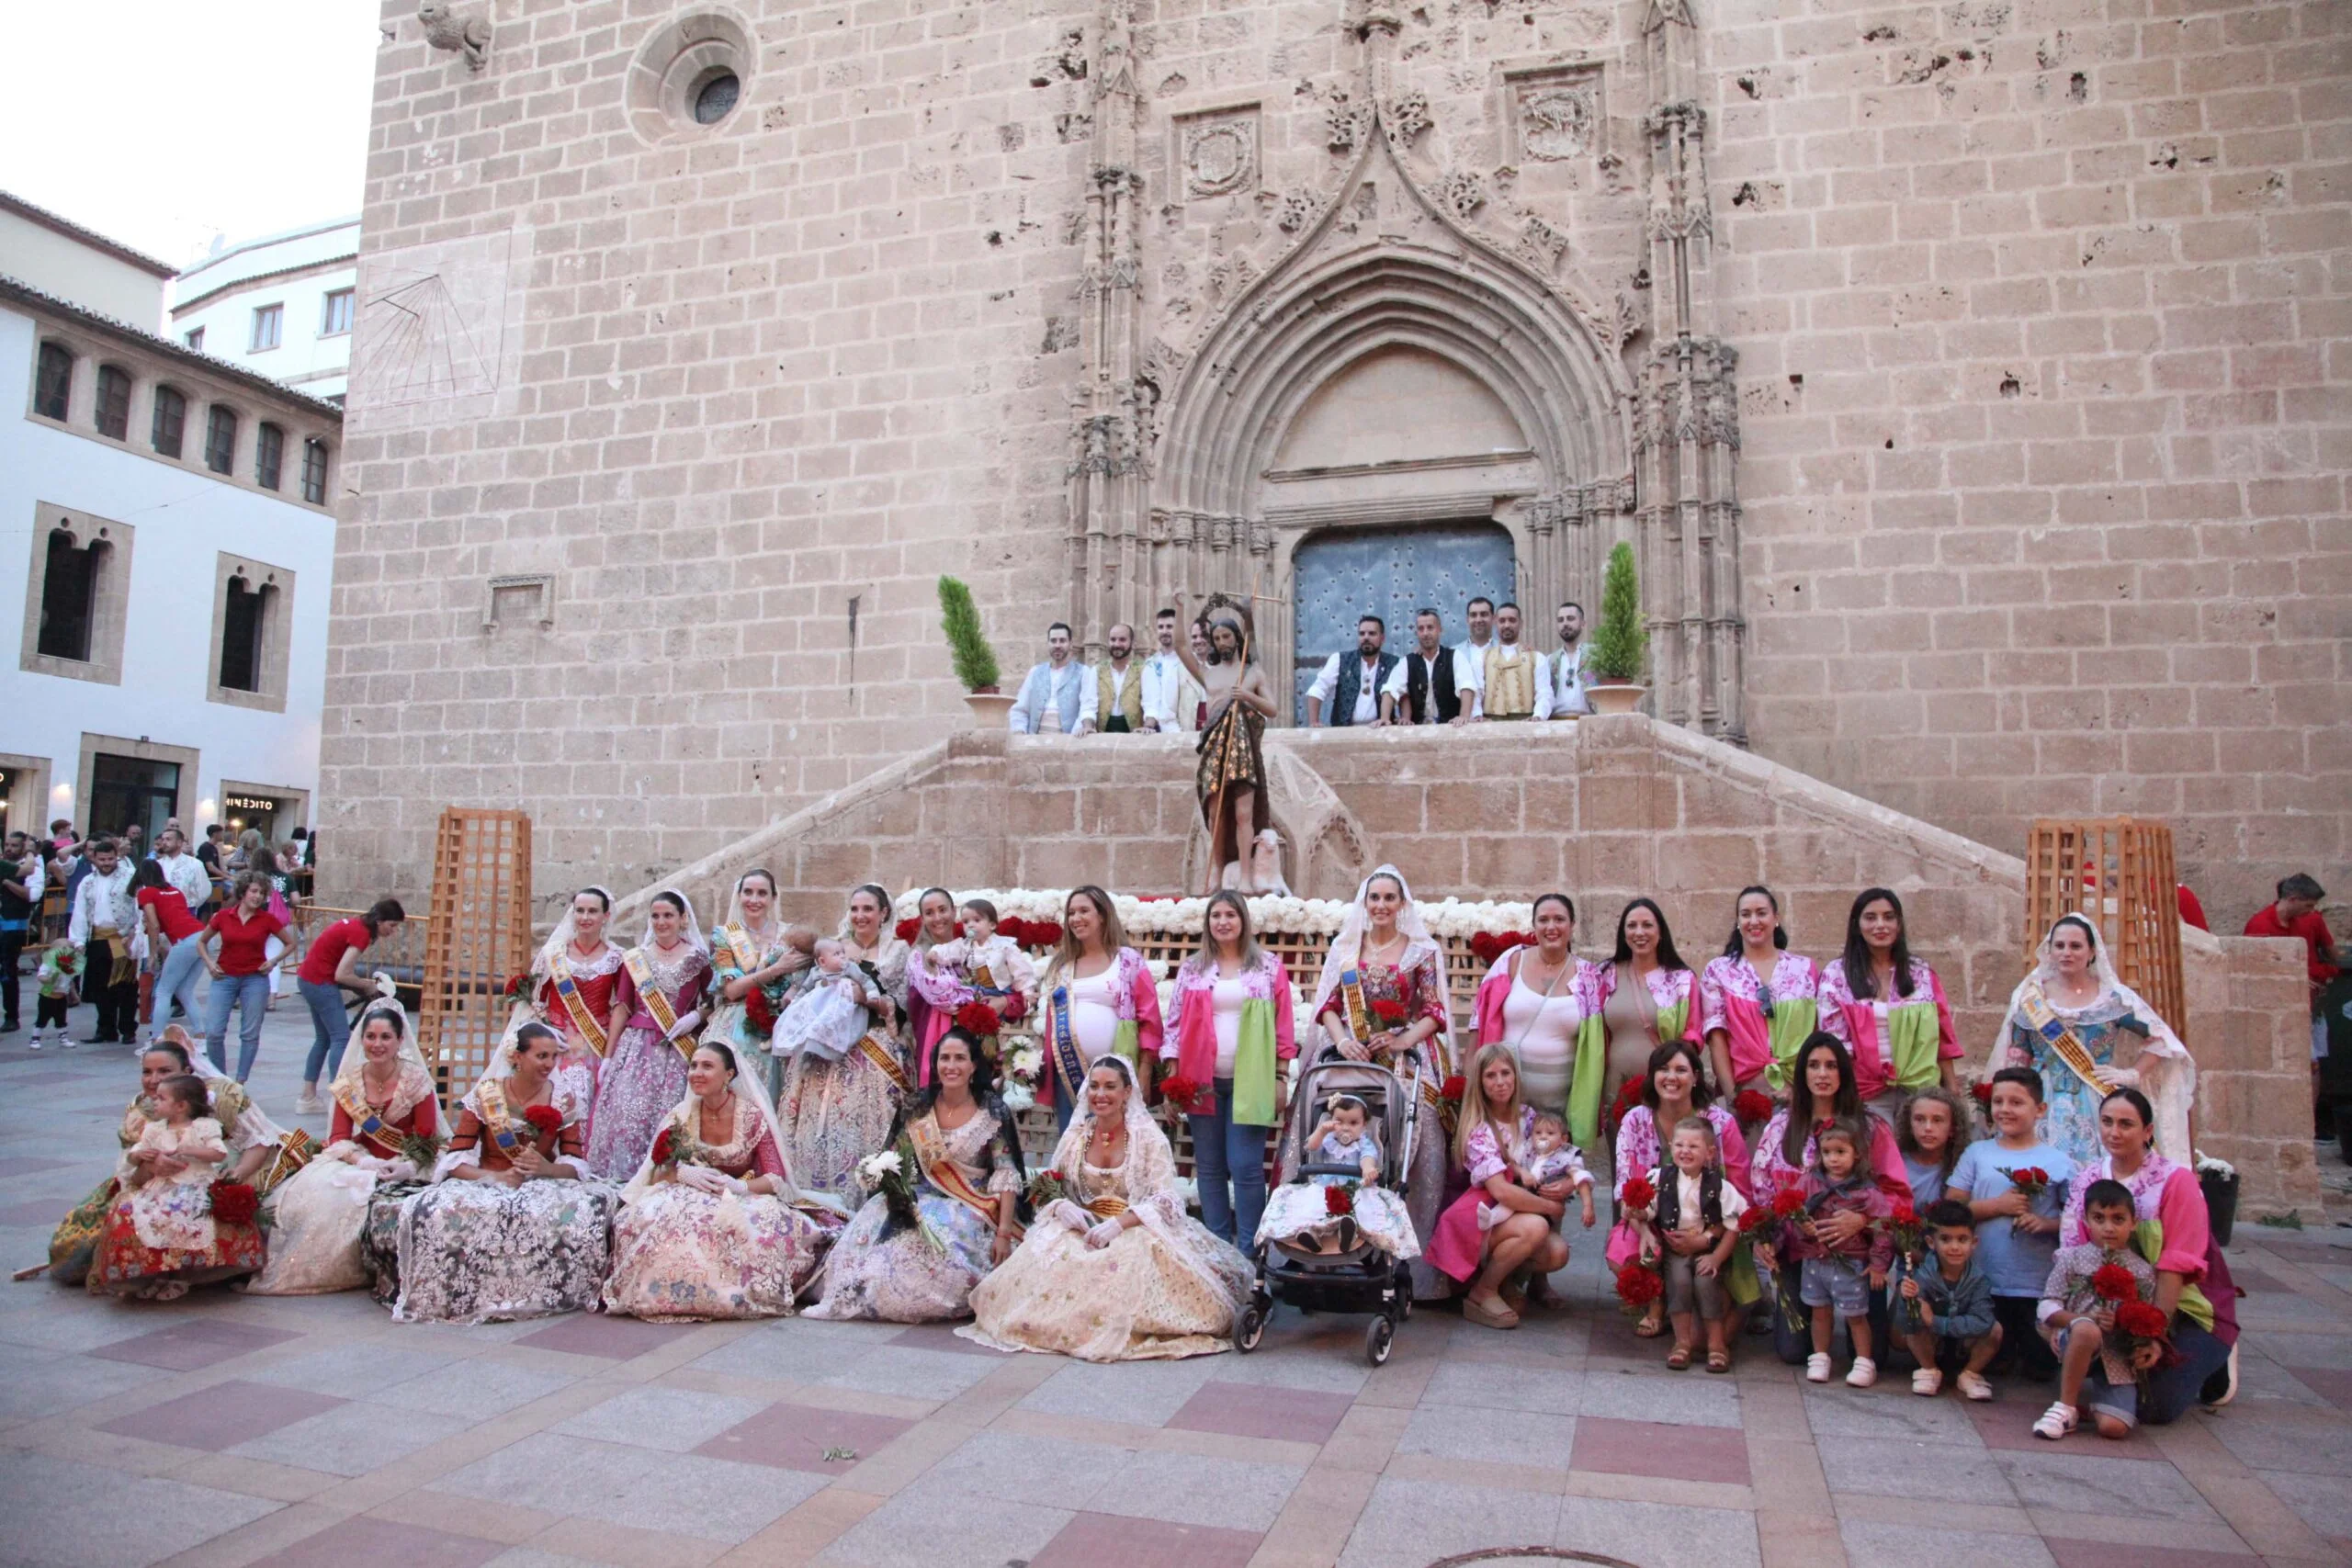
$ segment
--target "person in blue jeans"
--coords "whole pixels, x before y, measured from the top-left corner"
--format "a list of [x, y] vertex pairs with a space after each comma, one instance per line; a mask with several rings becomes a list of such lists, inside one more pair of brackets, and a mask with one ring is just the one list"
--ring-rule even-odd
[[214, 916], [202, 936], [199, 955], [211, 976], [207, 1021], [207, 1055], [216, 1068], [226, 1072], [223, 1051], [232, 1007], [239, 1010], [241, 1042], [235, 1077], [241, 1085], [248, 1079], [256, 1055], [269, 996], [267, 942], [287, 928], [268, 908], [270, 885], [261, 873], [242, 873], [232, 886], [231, 906]]
[[1240, 895], [1228, 889], [1212, 896], [1206, 907], [1204, 945], [1179, 968], [1175, 987], [1176, 1025], [1161, 1043], [1162, 1092], [1178, 1094], [1189, 1119], [1203, 1222], [1211, 1234], [1248, 1250], [1255, 1240], [1268, 1196], [1266, 1161], [1268, 1136], [1281, 1118], [1284, 1066], [1295, 1055], [1292, 987], [1282, 959], [1259, 948], [1252, 938], [1248, 907]]
[[405, 921], [405, 911], [398, 900], [389, 897], [378, 900], [365, 914], [331, 923], [312, 937], [297, 971], [297, 986], [314, 1023], [314, 1037], [303, 1073], [303, 1089], [295, 1106], [299, 1114], [319, 1114], [329, 1109], [318, 1092], [322, 1075], [331, 1081], [339, 1067], [352, 1028], [347, 1010], [349, 998], [376, 995], [374, 978], [357, 973], [358, 954]]

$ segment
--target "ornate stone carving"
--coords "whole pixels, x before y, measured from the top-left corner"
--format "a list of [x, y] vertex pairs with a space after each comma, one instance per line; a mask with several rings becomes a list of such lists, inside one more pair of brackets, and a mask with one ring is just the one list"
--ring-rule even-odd
[[1330, 105], [1327, 110], [1328, 132], [1327, 143], [1329, 151], [1336, 153], [1352, 153], [1360, 145], [1370, 126], [1370, 111], [1367, 107], [1339, 102]]
[[1476, 174], [1467, 171], [1454, 171], [1443, 176], [1439, 183], [1435, 193], [1438, 198], [1457, 220], [1467, 221], [1487, 201], [1484, 183]]
[[1520, 142], [1524, 156], [1530, 160], [1557, 162], [1583, 156], [1589, 149], [1600, 114], [1591, 85], [1529, 84], [1521, 93], [1518, 106]]
[[1654, 33], [1669, 25], [1692, 28], [1696, 25], [1689, 6], [1689, 0], [1650, 0], [1644, 22], [1644, 33]]
[[1555, 266], [1569, 248], [1569, 238], [1565, 232], [1540, 217], [1529, 216], [1518, 243], [1522, 251], [1537, 259], [1547, 267]]
[[1311, 220], [1317, 206], [1312, 198], [1301, 193], [1291, 193], [1283, 197], [1276, 218], [1276, 225], [1283, 233], [1296, 233]]
[[1426, 94], [1415, 89], [1397, 96], [1390, 102], [1385, 118], [1389, 130], [1398, 145], [1408, 145], [1433, 124]]
[[484, 69], [492, 28], [488, 15], [479, 12], [460, 13], [451, 0], [422, 0], [416, 12], [426, 40], [433, 48], [462, 52], [470, 70], [477, 73]]
[[1187, 197], [1210, 197], [1230, 194], [1247, 187], [1258, 170], [1257, 126], [1255, 114], [1229, 114], [1193, 120], [1182, 127], [1181, 157]]

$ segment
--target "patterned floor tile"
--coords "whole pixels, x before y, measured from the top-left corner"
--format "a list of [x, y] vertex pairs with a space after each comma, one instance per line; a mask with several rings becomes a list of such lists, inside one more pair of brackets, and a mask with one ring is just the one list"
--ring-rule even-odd
[[1083, 1506], [1096, 1513], [1259, 1532], [1271, 1528], [1305, 1471], [1299, 1467], [1260, 1461], [1247, 1461], [1175, 1452], [1136, 1452], [1107, 1474]]
[[1122, 1568], [1247, 1568], [1262, 1538], [1259, 1532], [1080, 1512], [1029, 1562], [1028, 1568], [1099, 1568], [1114, 1562]]
[[1746, 1484], [1751, 1480], [1745, 1435], [1737, 1430], [1588, 1416], [1577, 1421], [1572, 1469], [1641, 1476], [1671, 1476], [1682, 1480]]
[[96, 1430], [216, 1452], [223, 1451], [344, 1404], [344, 1399], [250, 1382], [231, 1381], [129, 1414], [100, 1425]]
[[658, 1386], [628, 1389], [558, 1424], [551, 1430], [563, 1435], [681, 1453], [697, 1450], [719, 1434], [755, 1416], [767, 1402]]
[[1351, 1395], [1272, 1386], [1213, 1381], [1204, 1384], [1166, 1424], [1172, 1427], [1244, 1437], [1320, 1444], [1328, 1440], [1354, 1402]]
[[1935, 1568], [2055, 1568], [2050, 1549], [2037, 1537], [1849, 1518], [1839, 1525], [1849, 1563], [1867, 1565], [1934, 1563]]
[[594, 1313], [572, 1314], [517, 1337], [514, 1342], [533, 1348], [602, 1358], [617, 1361], [633, 1359], [692, 1333], [695, 1325], [654, 1324]]
[[1440, 1559], [1483, 1549], [1548, 1544], [1560, 1528], [1562, 1498], [1546, 1494], [1391, 1478], [1379, 1481], [1340, 1554], [1338, 1568], [1421, 1568]]
[[538, 1433], [436, 1480], [432, 1490], [652, 1531], [673, 1533], [733, 1544], [745, 1540], [826, 1483], [821, 1477], [687, 1454], [650, 1459], [645, 1450]]
[[999, 1360], [1018, 1353], [995, 1349], [965, 1337], [956, 1332], [957, 1325], [951, 1324], [923, 1324], [907, 1326], [892, 1337], [889, 1343], [908, 1348], [967, 1355]]
[[504, 1551], [498, 1542], [356, 1515], [254, 1562], [249, 1568], [349, 1568], [360, 1562], [396, 1563], [401, 1568], [481, 1568]]
[[2100, 1540], [2044, 1537], [2044, 1542], [2059, 1568], [2255, 1568], [2259, 1561], [2252, 1556], [2217, 1551], [2156, 1548]]
[[955, 1517], [943, 1517], [932, 1502], [910, 1489], [899, 1493], [844, 1533], [813, 1560], [818, 1568], [1003, 1568], [1012, 1562], [1033, 1560], [1075, 1517], [1071, 1510], [998, 1498], [989, 1508], [970, 1510]]
[[295, 1422], [227, 1450], [232, 1455], [349, 1477], [362, 1476], [471, 1427], [465, 1418], [379, 1405], [359, 1400]]
[[[25, 1450], [0, 1451], [0, 1519], [9, 1559], [34, 1568], [144, 1568], [277, 1511], [285, 1506], [276, 1501], [154, 1478], [128, 1476], [119, 1472]], [[38, 1542], [38, 1554], [26, 1549]]]
[[1703, 1565], [1707, 1568], [1759, 1568], [1761, 1558], [1754, 1516], [1743, 1511], [1577, 1496], [1566, 1497], [1554, 1544], [1566, 1549], [1593, 1552], [1637, 1563]]
[[1565, 1471], [1570, 1469], [1578, 1418], [1571, 1416], [1510, 1422], [1507, 1439], [1501, 1436], [1494, 1412], [1469, 1406], [1423, 1404], [1414, 1410], [1396, 1451], [1476, 1462], [1498, 1461]]
[[232, 1322], [205, 1321], [179, 1324], [118, 1340], [88, 1352], [95, 1357], [179, 1371], [194, 1371], [300, 1337], [299, 1334]]
[[693, 1450], [700, 1455], [828, 1475], [844, 1473], [915, 1425], [899, 1418], [777, 1403], [709, 1437]]
[[2055, 1452], [2002, 1452], [1996, 1455], [2019, 1501], [2030, 1506], [2070, 1512], [2218, 1523], [2221, 1517], [2171, 1463], [2162, 1461], [2119, 1459], [2077, 1450], [2072, 1438]]

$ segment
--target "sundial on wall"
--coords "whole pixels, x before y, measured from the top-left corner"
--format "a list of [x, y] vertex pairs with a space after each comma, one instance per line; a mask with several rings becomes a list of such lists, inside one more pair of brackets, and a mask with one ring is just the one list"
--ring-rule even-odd
[[512, 233], [502, 232], [410, 246], [362, 259], [354, 363], [354, 403], [369, 410], [418, 409], [495, 394], [508, 378]]

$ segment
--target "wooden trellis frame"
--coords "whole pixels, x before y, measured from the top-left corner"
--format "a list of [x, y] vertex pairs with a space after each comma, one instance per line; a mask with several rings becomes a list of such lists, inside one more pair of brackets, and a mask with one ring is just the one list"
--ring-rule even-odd
[[2174, 842], [2169, 826], [2127, 818], [2093, 819], [2036, 819], [2027, 845], [2027, 966], [2034, 963], [2034, 949], [2054, 920], [2068, 913], [2081, 913], [2097, 924], [2121, 980], [2134, 988], [2177, 1033], [2188, 1035]]
[[527, 969], [531, 954], [532, 859], [530, 818], [523, 812], [451, 807], [444, 808], [437, 829], [419, 1016], [419, 1045], [446, 1096], [470, 1089], [502, 1034], [511, 1009], [503, 989], [508, 978]]

